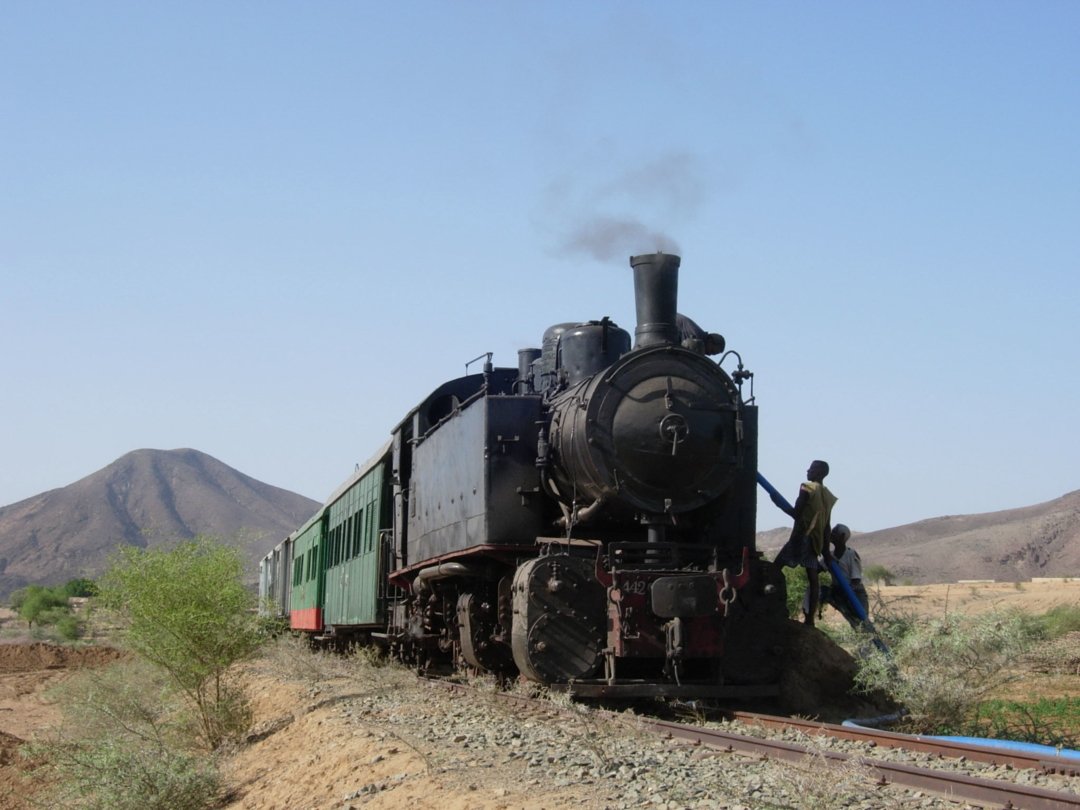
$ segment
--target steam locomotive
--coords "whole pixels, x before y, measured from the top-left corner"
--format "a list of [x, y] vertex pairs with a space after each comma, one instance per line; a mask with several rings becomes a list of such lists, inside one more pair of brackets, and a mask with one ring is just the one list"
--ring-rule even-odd
[[[721, 336], [685, 328], [677, 311], [678, 255], [658, 253], [631, 257], [637, 318], [634, 339], [609, 319], [554, 325], [544, 332], [541, 347], [520, 350], [517, 368], [493, 368], [489, 353], [481, 371], [442, 383], [403, 418], [383, 447], [330, 497], [314, 516], [274, 548], [260, 563], [260, 594], [266, 609], [288, 618], [291, 627], [326, 642], [373, 642], [421, 669], [457, 667], [520, 677], [587, 697], [748, 697], [774, 694], [784, 665], [784, 651], [772, 643], [786, 618], [783, 576], [755, 550], [757, 411], [752, 391], [753, 380], [736, 351], [711, 360], [724, 349]], [[721, 367], [730, 356], [739, 364], [730, 374]]]

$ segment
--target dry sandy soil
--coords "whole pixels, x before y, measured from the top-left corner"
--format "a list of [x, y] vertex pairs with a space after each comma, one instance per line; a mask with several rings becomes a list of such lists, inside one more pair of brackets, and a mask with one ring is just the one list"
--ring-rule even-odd
[[[512, 773], [493, 766], [471, 771], [433, 768], [418, 751], [394, 738], [394, 728], [373, 723], [366, 734], [337, 734], [342, 720], [332, 701], [325, 701], [301, 681], [283, 681], [264, 669], [253, 668], [248, 681], [256, 711], [256, 729], [280, 729], [241, 749], [227, 762], [226, 773], [235, 789], [229, 810], [284, 810], [360, 806], [381, 810], [421, 810], [428, 808], [499, 810], [594, 806], [593, 800], [572, 789], [524, 784]], [[0, 807], [29, 810], [32, 797], [20, 774], [27, 767], [17, 754], [17, 747], [59, 720], [57, 711], [46, 690], [82, 666], [99, 666], [116, 660], [119, 654], [106, 648], [60, 648], [10, 637], [17, 622], [9, 612], [0, 612], [0, 631], [8, 641], [0, 644]], [[883, 587], [871, 593], [872, 605], [878, 598], [889, 609], [930, 617], [952, 612], [970, 614], [1009, 606], [1039, 614], [1057, 605], [1080, 605], [1080, 580], [1014, 584], [982, 583]], [[341, 785], [355, 783], [362, 769], [365, 782], [409, 775], [399, 788], [357, 798], [355, 805], [343, 800]], [[1059, 678], [1039, 686], [1039, 693], [1080, 694], [1080, 678]]]
[[1034, 614], [1043, 613], [1058, 605], [1080, 605], [1080, 578], [1037, 580], [1019, 583], [974, 581], [946, 584], [899, 586], [872, 586], [870, 590], [871, 605], [878, 599], [889, 609], [928, 618], [941, 617], [951, 613], [970, 615], [1013, 608]]

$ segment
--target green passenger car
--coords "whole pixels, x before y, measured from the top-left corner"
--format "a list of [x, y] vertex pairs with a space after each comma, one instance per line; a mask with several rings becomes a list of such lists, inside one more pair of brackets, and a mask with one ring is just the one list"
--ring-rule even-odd
[[295, 533], [292, 544], [292, 586], [290, 600], [290, 626], [297, 630], [321, 631], [323, 627], [323, 610], [325, 598], [325, 545], [326, 507], [322, 507], [310, 520]]
[[381, 624], [385, 626], [385, 609], [388, 563], [382, 539], [390, 527], [389, 453], [387, 447], [345, 484], [337, 498], [331, 501], [327, 510], [327, 553], [324, 625], [331, 627], [351, 627]]
[[292, 629], [336, 633], [385, 627], [388, 589], [389, 547], [384, 540], [391, 527], [391, 489], [389, 485], [390, 443], [345, 482], [310, 521], [295, 534], [293, 542], [293, 582], [290, 621]]

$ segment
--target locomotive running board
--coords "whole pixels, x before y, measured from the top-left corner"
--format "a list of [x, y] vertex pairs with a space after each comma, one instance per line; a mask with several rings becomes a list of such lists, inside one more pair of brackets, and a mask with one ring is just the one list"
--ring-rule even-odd
[[575, 682], [571, 683], [553, 683], [546, 685], [550, 691], [565, 693], [576, 697], [599, 698], [642, 698], [661, 697], [684, 698], [727, 698], [736, 699], [777, 697], [780, 692], [778, 684], [741, 685], [690, 684], [670, 684], [643, 682], [627, 682], [612, 684], [605, 682]]

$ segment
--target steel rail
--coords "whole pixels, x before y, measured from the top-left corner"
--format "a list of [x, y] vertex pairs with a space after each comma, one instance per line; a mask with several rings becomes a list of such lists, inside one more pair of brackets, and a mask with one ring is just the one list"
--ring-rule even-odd
[[839, 739], [854, 741], [868, 741], [876, 745], [939, 755], [943, 757], [963, 758], [995, 765], [1007, 765], [1015, 768], [1039, 770], [1046, 773], [1080, 777], [1080, 761], [1058, 756], [948, 741], [921, 735], [911, 735], [870, 728], [846, 726], [824, 722], [774, 716], [748, 712], [729, 712], [727, 716], [748, 725], [756, 725], [767, 728], [791, 728], [810, 735], [823, 734]]
[[1023, 808], [1027, 810], [1080, 810], [1080, 795], [1009, 782], [975, 777], [946, 770], [919, 767], [826, 750], [814, 750], [799, 744], [753, 737], [696, 726], [690, 726], [664, 721], [643, 721], [644, 726], [664, 735], [714, 747], [788, 761], [804, 761], [808, 758], [819, 756], [834, 762], [853, 762], [869, 769], [885, 784], [890, 783], [937, 793], [947, 798], [992, 803], [1004, 807]]

